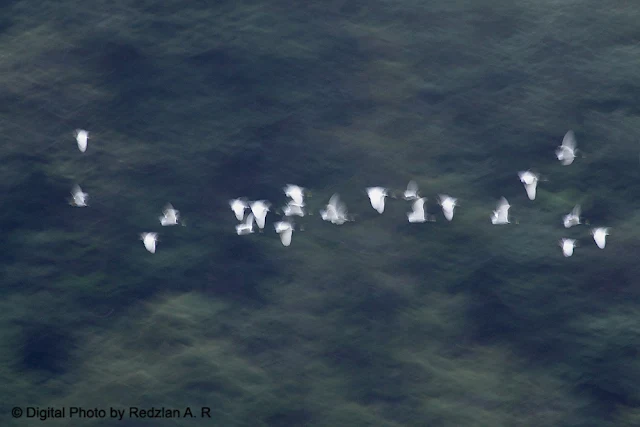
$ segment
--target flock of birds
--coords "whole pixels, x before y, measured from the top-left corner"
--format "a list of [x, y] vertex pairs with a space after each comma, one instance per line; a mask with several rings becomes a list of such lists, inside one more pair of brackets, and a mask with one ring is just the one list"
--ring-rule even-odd
[[[254, 233], [254, 222], [259, 232], [263, 232], [266, 222], [266, 217], [271, 207], [271, 203], [265, 200], [248, 201], [244, 198], [237, 198], [228, 202], [238, 222], [235, 228], [238, 235], [246, 235]], [[291, 244], [294, 227], [293, 217], [302, 217], [306, 215], [304, 198], [307, 194], [306, 189], [297, 185], [289, 184], [282, 188], [289, 202], [280, 210], [283, 219], [274, 223], [275, 232], [279, 235], [282, 244], [286, 247]], [[435, 222], [435, 216], [428, 214], [425, 208], [426, 197], [420, 197], [417, 183], [411, 180], [403, 194], [403, 199], [412, 202], [412, 210], [406, 214], [409, 223]], [[322, 219], [338, 226], [355, 219], [348, 214], [346, 206], [340, 199], [339, 194], [333, 194], [324, 209], [319, 211]], [[570, 130], [565, 135], [561, 144], [555, 151], [557, 159], [565, 166], [572, 165], [578, 153], [574, 132]], [[370, 187], [366, 189], [372, 208], [382, 215], [385, 209], [385, 201], [388, 196], [394, 197], [385, 187]], [[540, 177], [535, 173], [528, 170], [517, 173], [530, 201], [535, 199], [537, 187]], [[510, 224], [509, 213], [510, 205], [506, 198], [502, 197], [490, 217], [492, 225]], [[438, 202], [447, 221], [452, 221], [457, 203], [457, 199], [446, 195], [438, 195]], [[161, 226], [170, 226], [177, 225], [180, 219], [179, 212], [168, 202], [159, 218]], [[77, 207], [87, 207], [88, 195], [77, 184], [72, 187], [70, 204]], [[563, 217], [564, 228], [568, 228], [581, 224], [581, 208], [577, 204], [571, 212]], [[591, 233], [598, 248], [604, 249], [609, 231], [608, 227], [591, 228]], [[147, 251], [155, 254], [158, 232], [144, 232], [139, 235]], [[84, 153], [88, 147], [89, 131], [79, 129], [74, 132], [79, 151]], [[563, 238], [558, 242], [565, 257], [571, 257], [578, 242], [574, 239]]]

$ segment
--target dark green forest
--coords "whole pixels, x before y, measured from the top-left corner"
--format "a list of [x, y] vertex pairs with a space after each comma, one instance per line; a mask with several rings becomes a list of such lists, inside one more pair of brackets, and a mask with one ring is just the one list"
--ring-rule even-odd
[[[164, 0], [58, 1], [15, 0], [0, 5], [0, 287], [0, 425], [61, 426], [422, 426], [640, 426], [640, 230], [640, 5], [633, 2], [461, 0], [195, 1]], [[290, 182], [310, 189], [309, 210], [290, 247], [283, 247], [274, 231], [275, 209], [269, 214], [265, 232], [238, 237], [228, 200], [240, 196], [285, 204], [282, 187]], [[13, 406], [108, 408], [210, 406], [212, 419], [39, 420], [10, 418]], [[401, 192], [411, 178], [417, 181], [437, 222], [409, 225], [407, 201], [390, 199], [382, 216], [370, 207], [364, 188], [379, 185]], [[586, 224], [565, 230], [561, 217], [579, 203], [590, 224], [612, 228], [605, 250], [596, 247]], [[337, 191], [356, 220], [338, 227], [322, 220], [318, 212]], [[582, 154], [569, 166], [562, 166], [553, 153], [568, 130], [573, 128]], [[508, 198], [515, 223], [493, 227], [489, 218], [500, 196]], [[528, 168], [541, 174], [537, 198], [529, 201], [517, 173]], [[180, 211], [185, 227], [161, 227], [157, 218], [168, 201]], [[435, 202], [439, 193], [459, 198], [455, 219], [447, 223]], [[69, 207], [70, 189], [76, 182], [90, 195], [88, 208]], [[138, 235], [146, 230], [160, 233], [156, 254], [147, 253]], [[564, 258], [557, 241], [564, 236], [580, 241], [572, 257]], [[89, 148], [81, 154], [72, 133], [79, 128], [90, 131]]]

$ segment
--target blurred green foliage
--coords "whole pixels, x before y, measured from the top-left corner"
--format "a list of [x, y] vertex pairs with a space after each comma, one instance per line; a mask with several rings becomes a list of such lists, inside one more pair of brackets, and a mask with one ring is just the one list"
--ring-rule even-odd
[[[211, 406], [215, 426], [634, 426], [640, 424], [640, 323], [637, 256], [640, 252], [639, 207], [640, 11], [633, 3], [530, 1], [364, 1], [294, 2], [137, 0], [47, 3], [25, 0], [0, 5], [0, 227], [2, 288], [0, 398], [1, 425], [8, 425], [11, 406], [161, 407]], [[294, 233], [292, 247], [282, 248], [269, 223], [265, 235], [236, 236], [228, 199], [240, 196], [283, 203], [282, 185], [295, 182], [312, 190], [309, 206], [315, 215], [302, 219], [306, 231]], [[433, 213], [437, 193], [460, 198], [455, 220], [409, 226], [404, 201], [390, 200], [382, 217], [369, 207], [364, 187], [384, 184], [399, 193], [409, 179], [416, 179]], [[565, 230], [560, 219], [578, 202], [590, 224], [612, 227], [606, 250], [597, 250], [585, 226]], [[339, 228], [320, 221], [317, 210], [337, 191], [357, 220]], [[574, 129], [584, 156], [563, 168], [553, 152], [568, 129]], [[494, 228], [488, 220], [496, 200], [507, 196], [518, 224]], [[528, 201], [516, 172], [531, 168], [543, 175], [535, 202]], [[157, 217], [168, 200], [182, 213], [185, 227], [160, 228]], [[76, 181], [90, 196], [88, 209], [74, 209], [65, 200]], [[147, 254], [138, 237], [143, 230], [160, 232], [157, 254]], [[581, 241], [573, 257], [564, 259], [556, 242], [563, 236]], [[77, 127], [91, 131], [87, 153], [78, 152], [72, 134]], [[199, 425], [199, 420], [155, 420], [153, 425]], [[149, 420], [128, 419], [118, 426], [149, 425]], [[84, 420], [81, 425], [113, 425], [111, 420]], [[69, 420], [51, 420], [49, 425], [69, 425]]]

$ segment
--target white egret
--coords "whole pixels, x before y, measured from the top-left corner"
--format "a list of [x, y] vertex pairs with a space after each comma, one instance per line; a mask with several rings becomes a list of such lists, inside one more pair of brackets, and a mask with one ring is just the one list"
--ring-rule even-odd
[[304, 206], [304, 195], [305, 189], [299, 186], [291, 184], [287, 184], [283, 189], [286, 196], [292, 199], [295, 204], [302, 206]]
[[426, 212], [425, 207], [426, 198], [422, 197], [415, 200], [412, 205], [412, 211], [407, 213], [407, 218], [410, 223], [422, 223], [428, 221], [434, 221], [434, 219]]
[[274, 224], [275, 231], [279, 234], [282, 244], [286, 247], [290, 245], [291, 243], [293, 228], [293, 224], [287, 221], [279, 221]]
[[247, 202], [240, 198], [238, 199], [234, 199], [229, 201], [229, 204], [236, 217], [238, 221], [242, 221], [244, 217], [244, 213], [245, 209], [249, 208]]
[[320, 211], [321, 217], [323, 220], [328, 221], [336, 225], [341, 225], [348, 221], [347, 210], [346, 205], [340, 201], [338, 193], [332, 195], [325, 209]]
[[569, 228], [573, 226], [581, 224], [580, 219], [581, 209], [580, 205], [575, 205], [575, 206], [571, 212], [563, 217], [563, 223], [565, 228]]
[[508, 213], [510, 206], [506, 198], [502, 197], [497, 204], [496, 210], [494, 210], [491, 219], [492, 224], [497, 225], [506, 224], [510, 224], [509, 217], [509, 213]]
[[539, 177], [537, 174], [530, 172], [532, 171], [526, 170], [528, 171], [523, 171], [518, 173], [521, 182], [523, 183], [529, 199], [534, 200], [536, 196], [536, 190]]
[[387, 195], [387, 189], [382, 187], [370, 187], [366, 189], [366, 190], [370, 200], [372, 207], [380, 214], [384, 213], [385, 205], [385, 198]]
[[454, 214], [454, 210], [457, 204], [457, 199], [446, 195], [439, 195], [438, 198], [439, 198], [438, 203], [441, 205], [443, 213], [445, 217], [448, 221], [452, 221]]
[[250, 207], [253, 214], [256, 222], [260, 231], [264, 230], [266, 216], [270, 209], [271, 204], [264, 200], [258, 200], [260, 201], [255, 201], [250, 204]]
[[82, 191], [79, 185], [75, 184], [73, 187], [71, 193], [72, 197], [69, 203], [73, 206], [80, 207], [87, 207], [88, 194]]
[[572, 164], [576, 156], [577, 149], [576, 148], [576, 141], [574, 133], [571, 129], [565, 135], [563, 139], [562, 144], [556, 150], [556, 155], [563, 165], [568, 165]]
[[559, 243], [562, 249], [564, 257], [569, 257], [573, 255], [574, 249], [576, 245], [576, 239], [562, 238]]
[[179, 211], [173, 208], [170, 202], [165, 207], [163, 211], [163, 216], [160, 216], [159, 219], [162, 226], [168, 226], [177, 225], [179, 218]]
[[416, 182], [412, 180], [408, 183], [406, 190], [404, 192], [403, 196], [405, 200], [414, 200], [419, 198], [418, 191], [418, 186]]
[[305, 216], [304, 205], [304, 204], [300, 205], [294, 202], [295, 201], [289, 201], [283, 208], [283, 215], [288, 217], [292, 216], [296, 216], [303, 217]]
[[236, 226], [236, 231], [238, 235], [244, 235], [248, 234], [253, 233], [253, 227], [254, 217], [253, 213], [249, 213], [246, 218], [245, 221], [237, 225]]
[[156, 249], [156, 242], [158, 241], [158, 237], [157, 233], [153, 232], [146, 232], [140, 234], [141, 239], [143, 242], [146, 249], [151, 253], [155, 253]]
[[604, 249], [606, 242], [606, 236], [609, 235], [609, 228], [605, 227], [599, 227], [591, 230], [591, 234], [593, 235], [594, 240], [596, 244], [600, 249]]
[[75, 136], [79, 150], [82, 152], [85, 152], [87, 147], [89, 135], [88, 131], [80, 129], [75, 130]]

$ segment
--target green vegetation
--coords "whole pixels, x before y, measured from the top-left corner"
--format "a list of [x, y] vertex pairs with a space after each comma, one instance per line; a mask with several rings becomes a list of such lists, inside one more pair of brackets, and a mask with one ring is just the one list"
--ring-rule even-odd
[[[632, 3], [529, 1], [241, 1], [197, 2], [147, 0], [100, 2], [22, 0], [0, 7], [0, 242], [2, 246], [0, 320], [0, 424], [25, 426], [37, 421], [9, 419], [12, 406], [159, 407], [211, 406], [214, 420], [125, 420], [123, 426], [471, 426], [634, 426], [640, 424], [640, 300], [639, 275], [640, 89], [640, 9]], [[270, 225], [265, 235], [236, 236], [227, 200], [238, 195], [284, 203], [281, 187], [290, 182], [310, 188], [312, 216], [302, 219], [306, 231], [294, 233], [292, 247], [283, 248]], [[452, 223], [407, 224], [404, 203], [393, 199], [382, 217], [369, 207], [364, 187], [383, 184], [399, 192], [409, 179], [416, 179], [433, 213], [438, 192], [458, 197], [461, 203]], [[561, 219], [578, 202], [591, 224], [612, 227], [606, 250], [597, 249], [586, 226], [564, 230]], [[321, 222], [317, 210], [337, 191], [358, 221], [338, 227]], [[584, 156], [565, 168], [553, 157], [567, 130], [573, 128]], [[494, 228], [488, 217], [500, 196], [507, 197], [520, 224]], [[531, 168], [545, 176], [534, 202], [528, 200], [516, 172]], [[186, 227], [160, 227], [157, 218], [168, 200], [182, 213]], [[65, 200], [76, 181], [89, 195], [89, 208], [71, 208]], [[138, 236], [143, 230], [160, 232], [157, 254], [146, 253]], [[563, 236], [580, 239], [574, 257], [564, 259], [556, 242]], [[88, 150], [80, 154], [72, 136], [76, 127], [90, 130]], [[93, 419], [72, 425], [107, 426], [114, 421]], [[47, 421], [48, 425], [71, 425], [69, 419]]]

